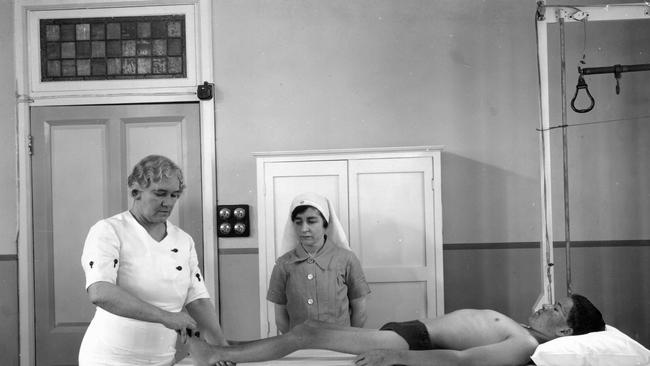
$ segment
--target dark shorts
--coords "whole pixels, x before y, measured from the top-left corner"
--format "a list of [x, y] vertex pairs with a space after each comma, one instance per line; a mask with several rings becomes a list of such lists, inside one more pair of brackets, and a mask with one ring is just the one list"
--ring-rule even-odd
[[402, 322], [391, 322], [384, 325], [379, 330], [389, 330], [394, 332], [403, 338], [409, 346], [409, 350], [431, 350], [433, 347], [426, 326], [421, 322], [417, 320]]

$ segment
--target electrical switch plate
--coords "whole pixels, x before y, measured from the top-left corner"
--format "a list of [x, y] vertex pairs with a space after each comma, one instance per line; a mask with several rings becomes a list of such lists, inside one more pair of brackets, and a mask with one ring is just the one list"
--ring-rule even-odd
[[219, 237], [248, 237], [250, 234], [250, 209], [249, 205], [239, 204], [241, 205], [217, 205], [217, 233]]

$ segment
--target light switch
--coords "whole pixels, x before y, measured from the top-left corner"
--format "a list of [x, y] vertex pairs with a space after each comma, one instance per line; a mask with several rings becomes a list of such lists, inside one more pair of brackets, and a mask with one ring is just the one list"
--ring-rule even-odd
[[249, 205], [239, 204], [241, 205], [217, 205], [217, 219], [218, 237], [248, 237], [250, 234], [250, 210]]

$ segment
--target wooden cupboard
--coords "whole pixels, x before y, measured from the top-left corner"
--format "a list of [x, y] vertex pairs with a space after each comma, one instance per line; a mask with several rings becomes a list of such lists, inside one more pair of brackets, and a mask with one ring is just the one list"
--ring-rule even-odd
[[376, 328], [388, 321], [399, 321], [438, 316], [444, 313], [442, 241], [441, 166], [441, 146], [414, 147], [255, 153], [257, 168], [260, 303], [261, 337], [277, 334], [274, 318], [274, 305], [266, 300], [268, 284], [275, 261], [282, 253], [278, 253], [278, 247], [287, 218], [290, 203], [294, 196], [303, 192], [314, 192], [327, 196], [331, 201], [348, 236], [352, 249], [359, 258], [372, 291], [367, 300], [368, 318], [365, 327]]

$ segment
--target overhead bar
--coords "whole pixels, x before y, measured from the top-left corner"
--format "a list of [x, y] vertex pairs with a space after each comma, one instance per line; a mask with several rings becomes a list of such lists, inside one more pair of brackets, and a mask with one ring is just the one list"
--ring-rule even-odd
[[[576, 94], [578, 93], [578, 89], [583, 88], [588, 92], [588, 88], [585, 81], [583, 80], [582, 76], [585, 75], [604, 74], [613, 73], [615, 77], [616, 81], [616, 94], [620, 94], [620, 80], [622, 73], [629, 72], [647, 71], [650, 70], [650, 64], [623, 65], [617, 64], [618, 65], [603, 67], [598, 67], [582, 68], [578, 67], [579, 75], [579, 79]], [[593, 106], [593, 97], [592, 100], [592, 108]]]
[[605, 74], [610, 73], [619, 74], [627, 72], [647, 71], [650, 70], [650, 64], [621, 65], [617, 63], [617, 65], [602, 67], [594, 67], [582, 68], [578, 67], [578, 70], [581, 75]]
[[[584, 20], [591, 21], [605, 21], [622, 20], [645, 19], [650, 19], [650, 4], [646, 3], [612, 4], [596, 6], [588, 6], [546, 5], [541, 1], [537, 4], [543, 9], [537, 11], [543, 15], [542, 21], [546, 23], [555, 23], [559, 21], [559, 18], [563, 18], [565, 22], [579, 22]], [[560, 12], [556, 12], [559, 8]]]

